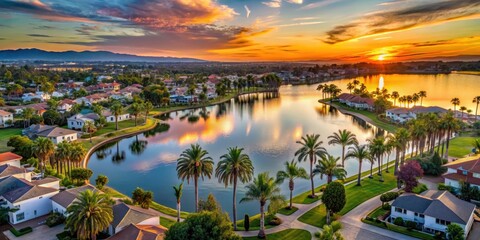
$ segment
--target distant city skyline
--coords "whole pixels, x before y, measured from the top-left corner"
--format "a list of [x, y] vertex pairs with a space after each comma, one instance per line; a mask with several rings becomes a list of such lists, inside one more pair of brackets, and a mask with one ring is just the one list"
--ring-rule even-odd
[[145, 56], [189, 57], [217, 61], [308, 61], [313, 60], [331, 62], [388, 61], [406, 61], [465, 55], [480, 55], [480, 2], [474, 0], [450, 1], [378, 0], [349, 1], [345, 0], [244, 0], [240, 1], [224, 0], [128, 0], [102, 1], [98, 0], [82, 1], [42, 0], [2, 0], [0, 4], [0, 49], [37, 48], [51, 51], [82, 50], [101, 50]]

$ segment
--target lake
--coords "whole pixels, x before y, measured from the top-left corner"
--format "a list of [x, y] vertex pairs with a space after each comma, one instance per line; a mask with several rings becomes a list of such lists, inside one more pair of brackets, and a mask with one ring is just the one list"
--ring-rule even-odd
[[[340, 129], [347, 129], [356, 134], [359, 141], [363, 144], [366, 140], [384, 132], [360, 119], [340, 113], [336, 109], [317, 102], [321, 94], [315, 90], [317, 85], [303, 86], [282, 86], [278, 94], [255, 94], [245, 95], [222, 104], [204, 108], [174, 112], [162, 118], [170, 127], [163, 127], [104, 146], [91, 156], [88, 166], [95, 172], [91, 179], [93, 183], [98, 173], [108, 176], [110, 186], [129, 196], [136, 187], [153, 191], [155, 201], [172, 208], [176, 206], [172, 186], [180, 183], [176, 171], [176, 161], [180, 153], [192, 144], [198, 143], [208, 151], [216, 165], [220, 156], [226, 153], [226, 148], [236, 146], [244, 148], [253, 161], [256, 175], [267, 170], [274, 177], [278, 171], [283, 169], [285, 161], [291, 161], [299, 145], [295, 142], [308, 133], [318, 133], [329, 153], [335, 156], [341, 156], [341, 147], [328, 145], [327, 137]], [[428, 95], [423, 105], [437, 105], [447, 108], [451, 107], [450, 98], [457, 97], [468, 107], [475, 110], [471, 101], [475, 95], [480, 93], [480, 76], [451, 74], [447, 75], [380, 75], [357, 79], [365, 83], [370, 91], [380, 86], [406, 94], [426, 90]], [[209, 193], [213, 193], [225, 211], [231, 214], [232, 204], [232, 187], [225, 188], [224, 184], [218, 183], [217, 179], [206, 179], [199, 183], [199, 197], [205, 199]], [[185, 183], [181, 210], [194, 211], [194, 194], [193, 183]], [[239, 219], [245, 214], [258, 214], [260, 205], [256, 202], [237, 204]], [[309, 180], [296, 180], [294, 195], [309, 190]], [[346, 160], [346, 169], [349, 175], [357, 174], [358, 162], [354, 159]], [[331, 81], [344, 89], [350, 79]], [[239, 185], [237, 199], [244, 197], [244, 185]], [[281, 185], [283, 194], [288, 197], [288, 182]], [[327, 181], [316, 176], [315, 181], [316, 186]], [[302, 162], [300, 165], [308, 169], [308, 162]], [[365, 162], [362, 169], [366, 170], [371, 167]]]

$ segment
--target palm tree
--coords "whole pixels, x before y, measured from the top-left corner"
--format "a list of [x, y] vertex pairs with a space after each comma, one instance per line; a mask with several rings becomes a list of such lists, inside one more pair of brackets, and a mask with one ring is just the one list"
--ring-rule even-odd
[[369, 150], [374, 162], [376, 157], [376, 159], [378, 164], [378, 175], [381, 175], [383, 162], [383, 156], [385, 152], [385, 139], [383, 136], [379, 136], [375, 138], [366, 140], [369, 142]]
[[42, 178], [44, 176], [45, 164], [46, 161], [50, 159], [50, 157], [54, 154], [55, 148], [54, 143], [49, 139], [44, 137], [40, 137], [36, 139], [35, 139], [33, 143], [33, 152], [38, 159], [40, 160], [41, 174]]
[[478, 107], [480, 103], [480, 96], [476, 96], [476, 98], [475, 96], [472, 102], [475, 103], [476, 103], [475, 118], [475, 120], [477, 120], [478, 112]]
[[371, 154], [370, 154], [367, 159], [371, 166], [370, 169], [370, 173], [369, 178], [372, 179], [373, 179], [373, 166], [375, 162], [375, 157]]
[[419, 95], [416, 93], [415, 92], [412, 96], [412, 100], [415, 107], [416, 104], [420, 99]]
[[427, 96], [427, 92], [422, 90], [422, 91], [419, 92], [418, 95], [420, 97], [421, 107], [423, 104], [423, 98], [426, 98]]
[[71, 145], [69, 142], [65, 142], [65, 141], [58, 144], [56, 149], [55, 150], [55, 155], [57, 167], [57, 172], [61, 174], [63, 171], [62, 163], [67, 163], [70, 161]]
[[174, 192], [174, 194], [176, 198], [177, 208], [177, 222], [180, 222], [181, 204], [181, 198], [183, 194], [183, 183], [182, 183], [177, 187], [178, 186], [173, 186]]
[[118, 130], [118, 117], [123, 111], [123, 107], [118, 103], [114, 103], [116, 104], [112, 105], [111, 110], [115, 117], [116, 130]]
[[348, 89], [351, 94], [352, 92], [352, 90], [355, 89], [355, 85], [351, 82], [350, 81], [347, 85], [347, 91]]
[[467, 109], [467, 107], [463, 106], [462, 105], [459, 109], [462, 113], [462, 120], [464, 117], [464, 113]]
[[[215, 175], [219, 181], [224, 183], [226, 188], [229, 184], [233, 184], [233, 222], [236, 223], [237, 216], [236, 215], [236, 197], [237, 181], [240, 180], [240, 182], [245, 183], [251, 181], [254, 172], [254, 168], [251, 160], [247, 154], [242, 153], [244, 149], [242, 148], [235, 147], [233, 148], [227, 148], [228, 153], [221, 156], [217, 166]], [[236, 224], [234, 224], [234, 230], [238, 229], [237, 228]]]
[[454, 106], [454, 113], [456, 110], [456, 106], [460, 104], [460, 102], [459, 98], [453, 98], [451, 101], [451, 102]]
[[80, 193], [78, 199], [69, 206], [67, 210], [68, 216], [66, 220], [66, 227], [75, 232], [78, 239], [96, 239], [96, 235], [107, 228], [113, 220], [112, 202], [108, 195], [97, 192], [92, 192], [91, 190], [87, 190]]
[[405, 98], [405, 99], [407, 103], [407, 107], [409, 108], [410, 107], [410, 103], [414, 102], [413, 101], [413, 97], [411, 95], [407, 95]]
[[134, 115], [135, 121], [135, 126], [137, 126], [137, 118], [139, 114], [143, 111], [143, 107], [142, 104], [137, 103], [133, 103], [131, 106], [132, 115]]
[[24, 128], [28, 127], [30, 124], [31, 118], [33, 117], [34, 113], [34, 109], [29, 107], [22, 109], [21, 115], [24, 120]]
[[[406, 149], [410, 138], [410, 134], [407, 129], [403, 128], [399, 128], [392, 137], [391, 140], [392, 145], [395, 147], [396, 155], [395, 164], [394, 175], [397, 175], [399, 167], [400, 159], [402, 164], [403, 164]], [[400, 154], [402, 154], [402, 159], [400, 158]]]
[[284, 200], [283, 194], [281, 196], [281, 191], [273, 177], [270, 177], [268, 172], [258, 174], [257, 178], [254, 179], [252, 183], [251, 183], [246, 186], [246, 190], [245, 197], [241, 199], [240, 203], [249, 201], [258, 200], [260, 204], [260, 211], [261, 215], [260, 222], [260, 229], [258, 235], [259, 238], [265, 238], [265, 205], [269, 202], [275, 201]]
[[320, 134], [313, 134], [311, 135], [307, 134], [306, 136], [302, 137], [301, 141], [296, 142], [302, 146], [295, 152], [295, 156], [298, 156], [298, 161], [305, 161], [310, 160], [310, 170], [311, 192], [311, 197], [313, 198], [315, 197], [313, 176], [313, 166], [316, 162], [317, 158], [322, 156], [326, 153], [326, 149], [320, 146], [323, 142], [319, 140]]
[[349, 150], [347, 154], [346, 158], [355, 158], [357, 159], [359, 163], [358, 174], [357, 182], [357, 186], [361, 186], [361, 172], [362, 164], [363, 160], [368, 159], [370, 156], [370, 154], [366, 145], [361, 145], [361, 146], [357, 143], [350, 147], [349, 146]]
[[205, 177], [211, 178], [213, 171], [213, 161], [211, 157], [207, 156], [208, 152], [202, 148], [197, 144], [193, 145], [193, 143], [190, 148], [182, 152], [179, 159], [177, 161], [177, 165], [176, 169], [179, 178], [183, 180], [187, 179], [187, 183], [189, 183], [191, 178], [194, 182], [195, 188], [195, 208], [198, 213], [198, 181], [201, 176], [202, 180]]
[[83, 130], [84, 132], [89, 134], [90, 142], [91, 144], [92, 142], [92, 133], [96, 131], [96, 127], [93, 121], [85, 121], [85, 123], [83, 127]]
[[345, 149], [348, 145], [352, 145], [358, 142], [356, 138], [356, 135], [349, 131], [345, 129], [343, 130], [338, 130], [338, 133], [336, 132], [332, 135], [327, 138], [330, 139], [328, 143], [330, 145], [335, 145], [340, 144], [342, 147], [342, 166], [344, 166], [345, 156]]
[[446, 138], [447, 136], [446, 145], [446, 149], [445, 153], [444, 158], [448, 159], [449, 149], [449, 144], [451, 136], [460, 126], [459, 121], [455, 118], [453, 113], [451, 112], [449, 112], [443, 116], [441, 122], [441, 123], [446, 131]]
[[385, 146], [385, 153], [387, 156], [386, 171], [384, 172], [389, 173], [389, 161], [390, 155], [394, 148], [394, 144], [392, 140], [392, 135], [388, 135], [386, 139]]
[[153, 105], [150, 101], [146, 101], [143, 105], [143, 109], [145, 112], [145, 122], [146, 124], [147, 120], [149, 114], [152, 109], [153, 111]]
[[297, 166], [297, 163], [293, 160], [290, 162], [285, 162], [285, 169], [277, 172], [277, 182], [278, 184], [282, 184], [286, 178], [287, 179], [289, 180], [290, 199], [289, 204], [289, 209], [291, 209], [293, 205], [292, 204], [294, 185], [294, 180], [297, 178], [308, 179], [308, 175], [305, 169], [299, 166]]
[[[80, 142], [73, 142], [69, 145], [71, 145], [70, 154], [70, 156], [69, 160], [70, 160], [78, 167], [80, 167], [80, 164], [81, 162], [84, 158], [87, 152], [86, 150]], [[69, 173], [70, 175], [70, 171], [69, 169]]]
[[320, 174], [320, 178], [323, 179], [323, 175], [327, 175], [327, 184], [333, 181], [333, 177], [335, 177], [340, 180], [342, 180], [346, 177], [347, 173], [343, 166], [337, 163], [340, 159], [340, 157], [335, 158], [334, 156], [327, 154], [322, 156], [315, 168], [314, 173], [315, 175]]
[[394, 101], [394, 107], [396, 105], [396, 101], [400, 96], [398, 92], [397, 91], [393, 91], [391, 95], [391, 97]]

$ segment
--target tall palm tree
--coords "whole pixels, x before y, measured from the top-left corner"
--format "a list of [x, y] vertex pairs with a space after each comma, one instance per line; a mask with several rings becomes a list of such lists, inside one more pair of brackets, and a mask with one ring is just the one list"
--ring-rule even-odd
[[35, 139], [33, 143], [33, 152], [35, 155], [40, 161], [41, 174], [42, 178], [44, 176], [45, 166], [45, 162], [50, 159], [50, 158], [54, 153], [55, 148], [54, 144], [50, 139], [42, 137], [38, 137], [40, 138]]
[[373, 179], [373, 166], [375, 162], [375, 158], [371, 153], [366, 159], [370, 164], [371, 168], [370, 166], [370, 173], [369, 178], [372, 179]]
[[342, 130], [338, 130], [338, 133], [336, 132], [332, 135], [328, 137], [329, 140], [328, 144], [331, 145], [336, 145], [338, 144], [342, 146], [342, 162], [341, 164], [344, 168], [345, 156], [345, 149], [348, 145], [352, 145], [359, 142], [356, 138], [356, 135], [349, 131], [345, 129]]
[[61, 174], [62, 172], [63, 174], [63, 169], [62, 165], [70, 161], [71, 151], [71, 145], [69, 142], [65, 142], [65, 141], [58, 144], [56, 149], [55, 150], [55, 155], [57, 168], [57, 172]]
[[34, 114], [34, 109], [29, 107], [22, 109], [21, 115], [24, 120], [24, 128], [30, 126], [30, 122]]
[[400, 96], [398, 92], [397, 91], [393, 91], [391, 95], [391, 97], [394, 101], [394, 106], [396, 106], [396, 101]]
[[420, 99], [419, 95], [416, 93], [415, 92], [412, 96], [412, 101], [415, 107], [416, 104]]
[[299, 166], [297, 166], [297, 163], [293, 160], [290, 162], [285, 162], [285, 169], [277, 172], [277, 183], [282, 184], [287, 178], [289, 181], [290, 198], [289, 203], [289, 209], [291, 209], [293, 205], [292, 203], [294, 186], [294, 180], [298, 178], [307, 179], [308, 179], [308, 175], [305, 169]]
[[458, 97], [457, 99], [456, 97], [452, 99], [451, 98], [451, 102], [454, 106], [454, 113], [456, 110], [456, 106], [460, 105], [460, 101]]
[[177, 165], [176, 169], [179, 178], [183, 180], [187, 179], [187, 183], [189, 183], [191, 178], [194, 182], [195, 188], [195, 208], [198, 213], [198, 181], [201, 176], [202, 180], [205, 177], [211, 178], [213, 171], [213, 166], [214, 164], [212, 158], [208, 156], [208, 152], [202, 148], [197, 144], [193, 145], [193, 143], [190, 148], [185, 150], [181, 153], [180, 157], [177, 161]]
[[349, 147], [349, 152], [348, 150], [346, 158], [355, 158], [358, 160], [359, 164], [357, 182], [357, 186], [361, 186], [361, 172], [362, 164], [363, 160], [368, 159], [370, 156], [367, 145], [360, 145], [357, 143]]
[[446, 148], [444, 158], [448, 159], [449, 149], [449, 145], [450, 139], [453, 133], [459, 129], [460, 125], [459, 121], [455, 118], [453, 113], [451, 112], [449, 112], [443, 116], [441, 120], [441, 123], [446, 131], [446, 139], [447, 137], [446, 144]]
[[385, 139], [383, 136], [379, 136], [375, 138], [366, 140], [369, 142], [369, 148], [370, 154], [371, 154], [374, 161], [375, 161], [375, 157], [378, 164], [378, 175], [381, 175], [383, 162], [383, 156], [385, 152]]
[[115, 117], [116, 130], [118, 130], [118, 116], [123, 113], [123, 108], [120, 103], [116, 103], [114, 104], [113, 104], [110, 110], [111, 110]]
[[320, 136], [319, 134], [310, 134], [312, 135], [307, 134], [306, 136], [302, 137], [301, 141], [296, 142], [302, 146], [295, 152], [295, 156], [298, 156], [298, 161], [305, 161], [310, 160], [310, 170], [311, 192], [311, 197], [313, 198], [315, 197], [313, 176], [313, 167], [316, 162], [317, 158], [322, 156], [326, 153], [326, 149], [320, 145], [324, 142], [319, 140]]
[[384, 172], [389, 173], [389, 161], [391, 153], [394, 149], [394, 144], [392, 140], [392, 135], [388, 135], [386, 139], [385, 146], [385, 153], [387, 156], [386, 171]]
[[92, 121], [85, 121], [85, 123], [82, 130], [86, 133], [90, 134], [89, 135], [90, 143], [92, 143], [92, 136], [93, 132], [95, 132], [97, 128], [96, 127], [94, 122]]
[[143, 109], [145, 112], [145, 122], [146, 124], [149, 113], [153, 110], [154, 106], [153, 105], [150, 101], [146, 101], [143, 105]]
[[135, 119], [134, 118], [135, 126], [137, 126], [137, 118], [139, 114], [143, 111], [143, 105], [138, 103], [133, 103], [131, 106], [132, 115], [133, 115]]
[[[69, 160], [74, 163], [78, 167], [80, 167], [80, 164], [83, 160], [87, 152], [86, 150], [80, 142], [72, 142], [70, 145], [70, 153]], [[69, 173], [70, 175], [70, 171], [69, 169]]]
[[410, 134], [407, 129], [403, 128], [399, 128], [391, 138], [391, 142], [394, 147], [395, 147], [396, 154], [394, 174], [395, 175], [399, 174], [398, 173], [400, 160], [403, 164], [403, 159], [405, 155], [406, 147], [407, 147], [410, 136]]
[[314, 175], [320, 174], [320, 178], [323, 179], [323, 175], [327, 175], [327, 184], [333, 181], [333, 177], [335, 177], [340, 180], [346, 179], [345, 178], [347, 174], [347, 173], [343, 166], [337, 163], [340, 159], [340, 157], [335, 157], [331, 155], [327, 154], [322, 156], [322, 157], [318, 162], [314, 171]]
[[427, 96], [427, 92], [423, 90], [419, 92], [418, 95], [420, 97], [421, 107], [423, 104], [423, 98], [426, 98]]
[[284, 200], [283, 194], [281, 196], [281, 191], [273, 177], [270, 177], [268, 172], [258, 174], [257, 178], [254, 178], [253, 182], [246, 186], [246, 190], [245, 197], [241, 199], [240, 203], [249, 201], [258, 200], [260, 204], [260, 211], [261, 215], [260, 222], [260, 229], [258, 235], [259, 238], [265, 238], [265, 206], [269, 200], [271, 202], [273, 201]]
[[459, 109], [462, 113], [462, 120], [464, 117], [464, 113], [467, 109], [467, 107], [463, 106], [462, 105]]
[[96, 235], [107, 228], [113, 220], [112, 201], [108, 196], [108, 195], [97, 192], [92, 192], [91, 190], [87, 190], [79, 194], [78, 201], [73, 202], [67, 209], [68, 216], [66, 220], [66, 227], [75, 232], [78, 239], [96, 239]]
[[177, 187], [178, 186], [173, 186], [175, 198], [176, 198], [177, 208], [177, 222], [180, 222], [181, 204], [181, 198], [183, 194], [183, 183], [182, 183]]
[[[475, 96], [477, 97], [474, 97], [473, 101], [471, 102], [476, 103], [475, 117], [479, 116], [478, 115], [478, 109], [480, 102], [480, 96]], [[474, 119], [477, 120], [477, 118]]]
[[243, 153], [244, 148], [233, 147], [235, 148], [228, 148], [227, 153], [221, 156], [217, 166], [215, 175], [218, 179], [218, 181], [224, 183], [226, 188], [229, 184], [233, 184], [233, 214], [234, 230], [238, 229], [237, 228], [236, 223], [237, 216], [236, 215], [236, 198], [237, 182], [239, 179], [241, 183], [246, 183], [252, 180], [254, 169], [251, 159], [248, 155]]

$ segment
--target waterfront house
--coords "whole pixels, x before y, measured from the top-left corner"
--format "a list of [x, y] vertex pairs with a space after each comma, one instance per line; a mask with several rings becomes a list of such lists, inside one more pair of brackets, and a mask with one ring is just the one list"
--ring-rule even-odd
[[83, 114], [79, 113], [70, 117], [67, 119], [68, 127], [70, 129], [77, 130], [81, 130], [84, 128], [83, 127], [87, 121], [96, 122], [94, 121], [99, 119], [99, 118], [98, 114], [94, 113]]
[[457, 198], [448, 191], [429, 190], [419, 194], [406, 193], [400, 196], [392, 203], [391, 210], [390, 221], [393, 223], [395, 219], [400, 217], [405, 221], [414, 221], [422, 231], [434, 234], [438, 232], [445, 233], [448, 225], [453, 223], [457, 224], [464, 229], [466, 238], [472, 226], [474, 220], [473, 217], [475, 209], [475, 205]]
[[386, 110], [386, 117], [390, 119], [395, 122], [402, 123], [404, 123], [411, 119], [416, 119], [418, 115], [431, 113], [440, 114], [446, 113], [448, 110], [445, 109], [437, 106], [428, 106], [430, 107], [422, 106], [414, 106], [411, 108], [407, 108], [399, 107]]
[[13, 113], [2, 110], [0, 110], [0, 128], [4, 128], [9, 127], [13, 125]]
[[3, 152], [5, 153], [0, 153], [0, 165], [8, 165], [13, 166], [20, 167], [20, 162], [22, 158], [22, 156], [16, 154], [11, 152]]
[[370, 98], [366, 98], [358, 96], [358, 95], [347, 93], [343, 93], [338, 96], [338, 101], [347, 105], [350, 107], [357, 109], [365, 110], [369, 110], [370, 111], [374, 110], [374, 100]]
[[128, 205], [122, 202], [120, 202], [113, 206], [113, 215], [114, 217], [112, 222], [108, 229], [108, 233], [111, 235], [118, 233], [123, 229], [131, 224], [140, 225], [152, 225], [156, 226], [160, 225], [160, 214], [156, 211], [152, 209], [144, 209], [140, 207]]
[[71, 130], [54, 126], [39, 124], [34, 124], [29, 127], [23, 130], [22, 133], [27, 136], [31, 139], [34, 139], [40, 137], [44, 137], [49, 139], [55, 144], [57, 144], [65, 141], [70, 142], [77, 140], [79, 132]]
[[108, 238], [108, 240], [123, 240], [127, 239], [142, 240], [163, 240], [165, 237], [166, 228], [160, 225], [139, 225], [131, 224], [126, 227], [114, 235]]
[[[111, 111], [107, 110], [103, 110], [102, 112], [102, 116], [105, 117], [106, 121], [109, 122], [115, 122], [115, 116]], [[131, 117], [129, 113], [122, 113], [116, 117], [118, 117], [118, 122], [119, 122], [131, 119]]]
[[66, 217], [67, 217], [67, 209], [73, 202], [78, 201], [79, 194], [87, 190], [89, 190], [93, 192], [99, 191], [93, 186], [89, 184], [86, 185], [82, 186], [65, 190], [58, 193], [51, 197], [52, 205], [52, 210], [55, 212], [62, 214]]
[[480, 187], [480, 157], [476, 156], [475, 157], [471, 157], [457, 160], [443, 165], [447, 168], [447, 172], [443, 176], [445, 185], [453, 187], [457, 189], [461, 188], [461, 182], [469, 183], [473, 187]]

